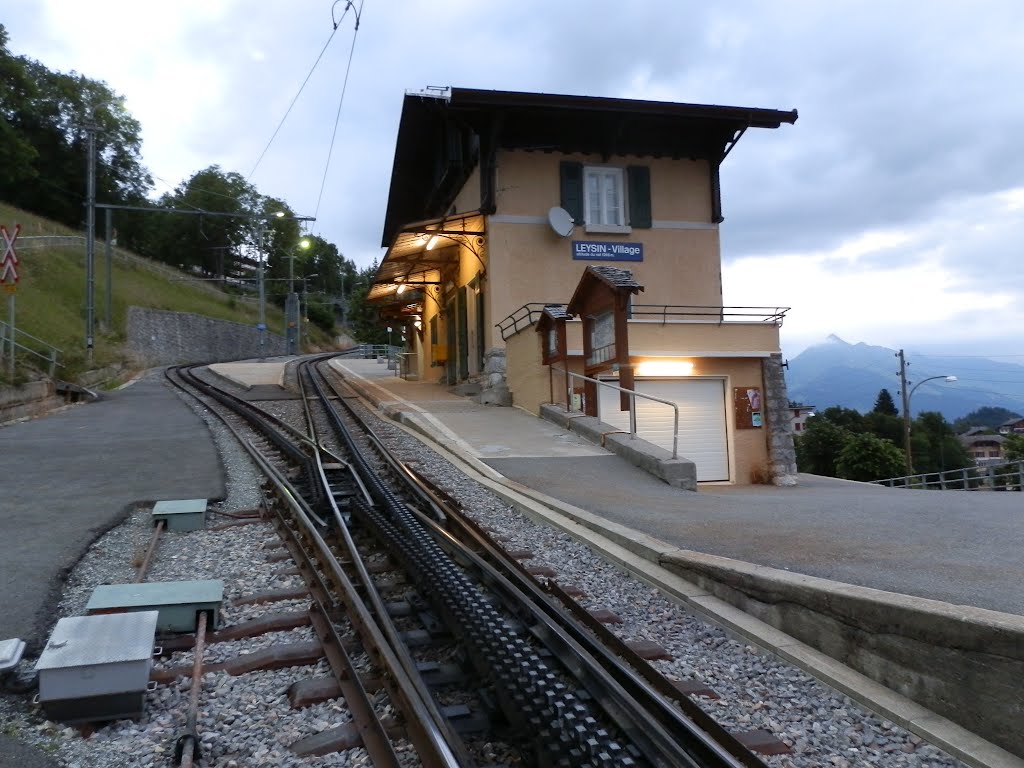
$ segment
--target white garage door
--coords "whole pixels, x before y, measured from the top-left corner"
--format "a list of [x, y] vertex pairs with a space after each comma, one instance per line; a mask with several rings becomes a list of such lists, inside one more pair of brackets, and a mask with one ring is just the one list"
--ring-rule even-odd
[[[698, 482], [729, 480], [725, 401], [725, 382], [721, 379], [637, 379], [635, 391], [675, 402], [679, 407], [678, 456], [695, 462]], [[668, 450], [672, 451], [673, 409], [667, 405], [637, 397], [637, 436]], [[629, 412], [619, 410], [619, 392], [599, 386], [599, 419], [623, 431], [629, 432]]]

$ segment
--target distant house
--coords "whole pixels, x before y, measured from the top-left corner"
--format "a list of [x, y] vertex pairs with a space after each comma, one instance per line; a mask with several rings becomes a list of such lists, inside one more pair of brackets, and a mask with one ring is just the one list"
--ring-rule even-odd
[[814, 415], [815, 406], [802, 404], [790, 404], [789, 408], [791, 416], [792, 432], [797, 435], [801, 434], [806, 428], [806, 422], [807, 418]]
[[1001, 463], [1005, 460], [1004, 451], [1005, 437], [1001, 435], [987, 434], [966, 434], [959, 437], [961, 443], [977, 465], [981, 466], [989, 464]]
[[1024, 434], [1024, 418], [1017, 417], [1008, 420], [999, 426], [998, 430], [1000, 435], [1019, 434]]

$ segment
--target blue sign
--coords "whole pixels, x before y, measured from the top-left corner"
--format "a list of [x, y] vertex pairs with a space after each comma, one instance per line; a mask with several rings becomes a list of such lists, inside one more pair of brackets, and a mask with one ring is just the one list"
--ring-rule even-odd
[[572, 252], [574, 260], [637, 262], [643, 261], [643, 243], [588, 241], [582, 241], [572, 240]]
[[256, 327], [258, 331], [264, 331], [267, 329], [267, 325], [263, 323], [258, 323]]

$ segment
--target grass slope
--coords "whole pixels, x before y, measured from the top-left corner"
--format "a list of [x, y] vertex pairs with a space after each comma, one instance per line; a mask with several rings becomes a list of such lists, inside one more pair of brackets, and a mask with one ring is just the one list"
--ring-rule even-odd
[[[71, 380], [87, 368], [126, 362], [124, 347], [127, 307], [134, 306], [194, 313], [219, 319], [254, 325], [258, 317], [257, 301], [250, 297], [228, 295], [213, 283], [194, 280], [182, 272], [115, 247], [113, 251], [111, 326], [105, 327], [106, 270], [103, 241], [97, 241], [94, 283], [94, 308], [95, 326], [93, 363], [87, 364], [85, 344], [86, 290], [85, 240], [84, 234], [0, 202], [0, 222], [12, 233], [15, 224], [21, 224], [21, 231], [15, 246], [19, 260], [19, 281], [15, 295], [15, 327], [61, 349], [58, 377]], [[281, 333], [284, 326], [283, 312], [268, 300], [266, 321], [273, 332]], [[0, 292], [0, 321], [9, 321], [7, 294]], [[327, 336], [320, 333], [313, 338], [322, 342]]]

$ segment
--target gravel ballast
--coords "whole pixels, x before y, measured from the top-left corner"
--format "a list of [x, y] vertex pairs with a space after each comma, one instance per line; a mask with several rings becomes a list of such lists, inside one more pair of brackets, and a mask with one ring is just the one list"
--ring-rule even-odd
[[[451, 493], [476, 521], [494, 531], [506, 549], [528, 549], [534, 556], [529, 565], [550, 565], [557, 573], [557, 582], [582, 587], [585, 607], [611, 609], [623, 622], [609, 627], [623, 639], [655, 641], [671, 653], [672, 660], [652, 662], [665, 674], [676, 679], [702, 681], [721, 698], [696, 700], [729, 729], [767, 729], [793, 748], [792, 754], [762, 757], [768, 765], [789, 768], [888, 766], [895, 768], [954, 768], [962, 763], [907, 731], [871, 713], [800, 670], [704, 621], [644, 582], [630, 576], [564, 532], [531, 519], [461, 472], [423, 443], [394, 424], [372, 416], [375, 430], [403, 461], [415, 462], [417, 470]], [[206, 766], [358, 766], [371, 764], [362, 748], [315, 758], [296, 758], [287, 747], [295, 740], [342, 724], [350, 718], [342, 700], [292, 711], [285, 695], [292, 682], [328, 673], [324, 661], [313, 667], [294, 667], [233, 677], [224, 672], [207, 672], [204, 676], [198, 728]], [[0, 716], [21, 739], [42, 747], [65, 766], [162, 766], [171, 764], [174, 742], [184, 728], [190, 679], [180, 678], [147, 694], [144, 716], [138, 721], [119, 720], [83, 737], [77, 730], [43, 719], [39, 709], [7, 695], [0, 699]], [[289, 561], [267, 562], [265, 543], [276, 535], [268, 522], [210, 530], [230, 519], [208, 513], [206, 531], [165, 534], [147, 581], [218, 578], [225, 581], [224, 625], [236, 624], [270, 611], [302, 609], [309, 602], [299, 600], [260, 606], [231, 604], [231, 599], [256, 592], [300, 586], [299, 577], [280, 574]], [[138, 508], [122, 524], [96, 541], [71, 575], [60, 605], [61, 615], [81, 615], [95, 585], [131, 582], [153, 529], [148, 508]], [[219, 421], [192, 403], [208, 423], [218, 445], [227, 476], [228, 498], [210, 509], [228, 512], [260, 507], [259, 476], [246, 453]], [[257, 650], [272, 642], [312, 640], [312, 630], [301, 629], [207, 647], [204, 659], [209, 662]], [[296, 424], [302, 405], [293, 401], [260, 402], [261, 407]], [[157, 666], [191, 663], [192, 654], [183, 652], [157, 662]], [[406, 754], [407, 765], [417, 765], [414, 756]]]

